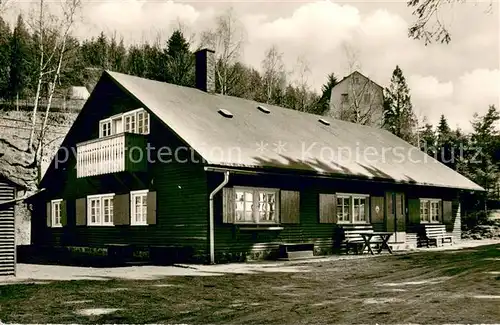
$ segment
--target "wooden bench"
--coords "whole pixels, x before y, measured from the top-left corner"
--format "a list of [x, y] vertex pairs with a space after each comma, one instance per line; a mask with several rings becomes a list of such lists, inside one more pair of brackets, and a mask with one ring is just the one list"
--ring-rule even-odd
[[445, 225], [437, 224], [424, 224], [419, 233], [419, 246], [421, 247], [425, 246], [426, 247], [434, 246], [438, 247], [438, 245], [446, 243], [452, 243], [453, 237], [447, 234], [446, 230]]
[[314, 256], [314, 243], [281, 243], [279, 246], [279, 257], [281, 258], [290, 260], [295, 259], [310, 258]]
[[[365, 242], [359, 233], [373, 233], [373, 228], [371, 224], [361, 224], [359, 225], [349, 225], [341, 226], [340, 234], [341, 238], [340, 239], [344, 245], [346, 250], [346, 254], [349, 254], [350, 251], [352, 251], [356, 254], [364, 253], [360, 250], [363, 248]], [[374, 237], [371, 243], [380, 244], [381, 242], [380, 238]]]

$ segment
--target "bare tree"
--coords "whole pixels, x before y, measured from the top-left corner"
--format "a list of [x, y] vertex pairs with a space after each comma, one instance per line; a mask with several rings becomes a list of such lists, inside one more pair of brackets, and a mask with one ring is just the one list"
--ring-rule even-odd
[[[443, 12], [449, 11], [454, 4], [461, 4], [467, 2], [464, 0], [408, 0], [408, 6], [414, 8], [413, 15], [417, 18], [408, 30], [409, 37], [419, 40], [423, 39], [426, 46], [434, 41], [444, 43], [449, 43], [451, 40], [451, 35], [447, 25], [443, 20]], [[486, 12], [491, 12], [493, 3], [494, 1], [490, 0]], [[443, 6], [447, 6], [447, 9], [443, 10]]]
[[48, 98], [44, 118], [37, 148], [37, 155], [40, 162], [43, 155], [43, 142], [47, 126], [48, 118], [56, 86], [60, 79], [62, 63], [65, 58], [66, 46], [70, 33], [75, 21], [75, 15], [81, 4], [81, 0], [69, 0], [63, 4], [63, 12], [64, 18], [63, 23], [64, 29], [59, 41], [59, 48], [57, 66], [53, 75], [53, 79], [50, 84]]
[[309, 111], [311, 103], [311, 94], [309, 82], [309, 77], [311, 73], [309, 63], [305, 57], [306, 56], [301, 55], [297, 59], [295, 70], [296, 78], [295, 82], [297, 90], [297, 110], [302, 111]]
[[336, 101], [334, 98], [330, 101], [331, 111], [336, 118], [363, 125], [378, 126], [382, 126], [383, 116], [383, 89], [374, 82], [359, 72], [362, 68], [359, 58], [359, 51], [348, 45], [344, 45], [344, 50], [347, 61], [348, 69], [348, 76], [343, 80], [344, 84], [344, 93], [339, 95]]
[[[39, 168], [43, 154], [43, 142], [47, 127], [48, 118], [54, 93], [61, 74], [61, 68], [65, 59], [66, 49], [66, 45], [75, 22], [77, 12], [81, 6], [81, 0], [65, 0], [61, 4], [62, 17], [57, 17], [51, 13], [44, 0], [40, 0], [37, 16], [33, 28], [38, 38], [39, 61], [37, 86], [32, 115], [32, 124], [28, 147], [28, 151], [32, 152], [35, 148], [35, 159]], [[37, 146], [33, 148], [35, 137], [37, 112], [41, 95], [41, 87], [44, 82], [48, 82], [48, 97], [46, 105], [44, 118]]]
[[263, 72], [263, 85], [265, 89], [266, 98], [266, 102], [272, 104], [278, 104], [276, 97], [276, 92], [281, 89], [282, 90], [284, 89], [286, 81], [286, 73], [285, 66], [283, 62], [283, 53], [279, 51], [276, 45], [272, 45], [265, 53], [265, 57], [261, 64]]
[[6, 11], [8, 7], [10, 2], [12, 1], [9, 0], [0, 0], [0, 14], [1, 14], [5, 11]]
[[245, 31], [243, 26], [237, 17], [233, 9], [229, 8], [226, 12], [216, 18], [216, 29], [204, 32], [201, 36], [201, 40], [202, 46], [209, 47], [216, 52], [216, 71], [219, 89], [221, 94], [227, 94], [233, 83], [234, 75], [234, 69], [230, 69], [237, 61], [241, 54], [243, 45], [245, 38]]

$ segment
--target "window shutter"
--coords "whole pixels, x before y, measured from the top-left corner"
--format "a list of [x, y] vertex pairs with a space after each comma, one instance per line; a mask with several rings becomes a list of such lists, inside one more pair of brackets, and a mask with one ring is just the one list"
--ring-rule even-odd
[[[371, 223], [384, 223], [384, 197], [371, 197]], [[377, 212], [377, 208], [378, 206], [378, 210]]]
[[442, 217], [440, 220], [445, 224], [452, 224], [454, 220], [453, 221], [452, 208], [452, 201], [442, 201]]
[[452, 230], [453, 232], [453, 226], [454, 222], [453, 213], [452, 201], [442, 201], [442, 221], [446, 226], [446, 230], [451, 232]]
[[234, 188], [230, 188], [226, 187], [224, 188], [223, 189], [223, 212], [222, 210], [223, 218], [223, 223], [234, 223], [235, 215], [235, 195]]
[[86, 212], [87, 214], [86, 199], [87, 198], [80, 198], [76, 200], [76, 225], [86, 225], [87, 223]]
[[336, 208], [336, 198], [335, 194], [319, 194], [319, 223], [337, 223]]
[[46, 223], [47, 227], [51, 227], [52, 223], [51, 208], [51, 203], [49, 200], [46, 205]]
[[67, 224], [67, 202], [68, 201], [65, 200], [61, 201], [60, 210], [61, 208], [61, 222], [62, 226], [66, 226]]
[[156, 192], [154, 191], [152, 192], [148, 192], [147, 197], [147, 221], [148, 225], [155, 225], [157, 222], [157, 207]]
[[130, 225], [130, 198], [129, 200], [130, 195], [128, 194], [115, 195], [113, 199], [113, 221], [114, 225]]
[[288, 224], [300, 224], [300, 192], [296, 191], [280, 191], [280, 207], [281, 223]]
[[394, 215], [394, 208], [393, 203], [394, 205], [393, 198], [393, 193], [391, 192], [386, 192], [386, 209], [387, 209], [386, 213], [388, 220], [392, 219], [393, 221]]
[[405, 205], [404, 196], [402, 193], [398, 193], [395, 195], [396, 203], [396, 209], [397, 223], [396, 227], [398, 232], [399, 231], [404, 232], [406, 229], [406, 220]]
[[409, 220], [411, 224], [419, 224], [420, 222], [420, 200], [418, 199], [410, 199], [408, 200]]

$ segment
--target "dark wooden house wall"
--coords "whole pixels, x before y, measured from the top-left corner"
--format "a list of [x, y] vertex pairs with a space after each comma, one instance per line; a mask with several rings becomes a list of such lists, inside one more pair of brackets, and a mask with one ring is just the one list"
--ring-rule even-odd
[[[174, 152], [177, 147], [185, 145], [154, 116], [150, 114], [150, 134], [147, 138], [151, 148], [150, 153], [153, 162], [148, 164], [148, 172], [126, 172], [82, 178], [76, 178], [76, 159], [72, 155], [67, 163], [59, 167], [59, 176], [53, 180], [43, 198], [35, 204], [35, 217], [37, 221], [32, 223], [33, 244], [53, 246], [82, 246], [103, 247], [107, 244], [132, 244], [145, 247], [151, 245], [166, 246], [170, 245], [189, 246], [194, 250], [194, 254], [205, 257], [207, 248], [208, 198], [205, 172], [201, 164], [171, 162], [167, 163], [158, 163], [157, 150], [166, 146]], [[131, 191], [147, 189], [156, 192], [157, 212], [156, 224], [144, 226], [121, 225], [109, 226], [96, 226], [76, 225], [76, 200], [90, 195], [112, 193], [116, 195], [125, 194]], [[113, 115], [143, 107], [111, 82], [99, 85], [100, 91], [94, 94], [87, 105], [91, 106], [84, 109], [85, 114], [76, 121], [79, 132], [71, 141], [70, 145], [99, 137], [99, 120]], [[54, 199], [66, 200], [67, 222], [62, 228], [51, 228], [46, 226], [46, 203]], [[192, 155], [187, 151], [180, 151], [184, 155]], [[143, 155], [146, 159], [146, 147]], [[187, 158], [181, 155], [180, 160]]]
[[[0, 206], [0, 276], [5, 275], [13, 275], [15, 272], [15, 223], [14, 204], [4, 204]], [[15, 187], [10, 182], [0, 178], [0, 202], [13, 200], [15, 197]]]
[[[370, 202], [374, 199], [383, 204], [383, 211], [387, 210], [385, 198], [386, 192], [404, 193], [406, 198], [422, 197], [429, 198], [439, 198], [445, 200], [450, 200], [455, 197], [456, 191], [443, 189], [377, 182], [299, 177], [295, 176], [251, 175], [231, 174], [229, 183], [226, 187], [242, 186], [262, 188], [278, 188], [283, 190], [300, 191], [300, 224], [285, 224], [283, 230], [244, 230], [245, 226], [224, 223], [222, 213], [223, 200], [222, 192], [216, 197], [215, 212], [216, 223], [215, 240], [216, 260], [235, 259], [251, 251], [265, 251], [275, 250], [280, 242], [314, 242], [317, 250], [328, 252], [332, 247], [333, 239], [337, 224], [333, 223], [321, 223], [319, 219], [320, 194], [331, 193], [347, 193], [370, 194]], [[384, 217], [376, 219], [370, 207], [371, 223], [375, 231], [387, 231]], [[224, 178], [221, 174], [211, 174], [209, 178], [210, 188], [215, 188]], [[407, 213], [402, 228], [396, 231], [406, 231], [405, 224], [409, 223]]]

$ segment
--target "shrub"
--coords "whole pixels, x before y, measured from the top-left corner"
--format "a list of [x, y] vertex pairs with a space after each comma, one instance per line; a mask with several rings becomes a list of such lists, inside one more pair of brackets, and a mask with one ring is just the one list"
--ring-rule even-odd
[[484, 225], [489, 224], [488, 215], [487, 211], [482, 210], [480, 211], [476, 211], [469, 213], [465, 216], [462, 219], [462, 226], [465, 230], [469, 229], [473, 229], [475, 227], [479, 225]]

